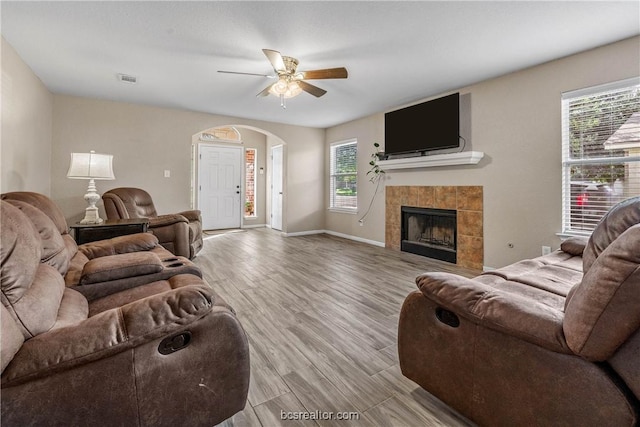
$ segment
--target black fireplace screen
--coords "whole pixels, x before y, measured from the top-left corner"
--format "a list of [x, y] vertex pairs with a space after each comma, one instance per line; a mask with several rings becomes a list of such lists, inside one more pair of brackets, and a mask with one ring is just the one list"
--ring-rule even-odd
[[433, 258], [455, 263], [456, 259], [457, 231], [456, 210], [448, 210], [410, 207], [402, 206], [402, 232], [401, 250]]

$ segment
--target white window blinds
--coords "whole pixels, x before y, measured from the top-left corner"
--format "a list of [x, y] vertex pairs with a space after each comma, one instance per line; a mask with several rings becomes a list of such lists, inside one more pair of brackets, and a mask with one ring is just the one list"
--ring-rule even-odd
[[329, 187], [330, 197], [330, 209], [357, 210], [357, 141], [351, 139], [351, 141], [336, 143], [332, 144], [330, 150], [330, 183]]
[[563, 234], [590, 234], [604, 214], [615, 204], [630, 197], [640, 195], [640, 77], [624, 81], [562, 94], [562, 103], [563, 199]]

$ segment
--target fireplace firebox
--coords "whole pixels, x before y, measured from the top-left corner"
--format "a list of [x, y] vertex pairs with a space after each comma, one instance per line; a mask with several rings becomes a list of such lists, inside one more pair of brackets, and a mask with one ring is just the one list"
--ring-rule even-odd
[[402, 215], [401, 228], [401, 250], [453, 263], [457, 263], [457, 223], [455, 210], [449, 210], [401, 206]]

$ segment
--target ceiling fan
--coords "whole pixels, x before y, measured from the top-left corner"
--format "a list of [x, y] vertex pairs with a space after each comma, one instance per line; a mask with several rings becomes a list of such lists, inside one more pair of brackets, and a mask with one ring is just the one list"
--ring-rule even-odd
[[295, 58], [281, 55], [278, 51], [267, 49], [261, 49], [270, 62], [274, 69], [277, 75], [271, 75], [241, 72], [227, 71], [217, 71], [221, 73], [248, 75], [265, 77], [270, 78], [277, 78], [278, 80], [268, 86], [256, 96], [261, 97], [268, 96], [270, 93], [281, 98], [281, 107], [286, 108], [285, 99], [297, 96], [304, 91], [316, 97], [322, 97], [327, 91], [305, 81], [306, 80], [329, 79], [348, 78], [348, 73], [345, 67], [304, 71], [296, 71], [299, 61]]

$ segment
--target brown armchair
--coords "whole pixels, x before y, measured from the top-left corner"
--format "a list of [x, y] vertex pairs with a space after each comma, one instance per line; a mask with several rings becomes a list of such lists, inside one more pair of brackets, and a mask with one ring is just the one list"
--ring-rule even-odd
[[633, 198], [612, 208], [599, 224], [589, 239], [569, 239], [563, 243], [561, 249], [549, 255], [517, 263], [470, 279], [446, 273], [426, 273], [415, 279], [419, 289], [406, 298], [400, 314], [398, 341], [399, 358], [403, 374], [480, 425], [557, 426], [636, 426], [639, 420], [640, 396], [640, 198]]
[[90, 425], [151, 426], [210, 426], [218, 424], [244, 408], [249, 384], [249, 351], [246, 336], [232, 309], [197, 275], [183, 274], [145, 284], [88, 302], [81, 294], [66, 286], [57, 269], [42, 261], [43, 245], [38, 231], [22, 211], [3, 200], [0, 204], [1, 226], [0, 256], [1, 294], [0, 315], [1, 420], [8, 426], [41, 425], [79, 426]]
[[102, 197], [107, 217], [111, 219], [149, 218], [149, 231], [156, 235], [161, 245], [176, 255], [184, 256], [193, 259], [203, 246], [201, 214], [199, 210], [193, 210], [185, 211], [174, 214], [158, 215], [151, 196], [143, 189], [122, 187], [110, 190], [104, 193]]

